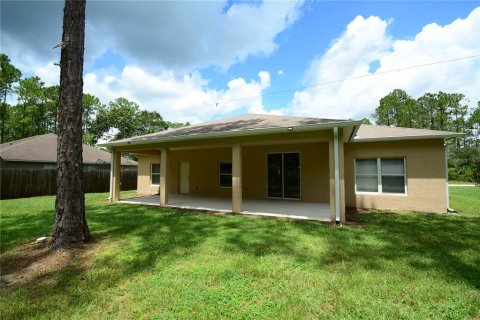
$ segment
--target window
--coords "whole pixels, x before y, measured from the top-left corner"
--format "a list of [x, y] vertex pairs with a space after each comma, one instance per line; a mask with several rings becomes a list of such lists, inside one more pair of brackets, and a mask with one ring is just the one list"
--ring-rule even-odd
[[151, 184], [154, 185], [159, 185], [160, 183], [160, 164], [158, 163], [152, 163], [151, 166]]
[[230, 162], [220, 162], [219, 165], [219, 187], [222, 188], [231, 188], [232, 186], [232, 163]]
[[356, 192], [390, 193], [391, 194], [406, 194], [405, 158], [378, 158], [376, 159], [356, 159]]

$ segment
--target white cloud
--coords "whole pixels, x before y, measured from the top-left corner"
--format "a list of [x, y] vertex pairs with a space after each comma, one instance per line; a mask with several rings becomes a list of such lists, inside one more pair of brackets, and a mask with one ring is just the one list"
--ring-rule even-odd
[[[239, 111], [255, 113], [267, 113], [263, 106], [261, 93], [270, 86], [270, 74], [264, 70], [258, 73], [258, 80], [253, 79], [248, 81], [242, 78], [237, 78], [228, 82], [226, 90], [214, 90], [207, 87], [208, 81], [197, 71], [177, 79], [173, 72], [164, 72], [156, 74], [148, 72], [137, 66], [127, 66], [115, 75], [110, 72], [103, 76], [101, 71], [97, 73], [88, 73], [84, 78], [84, 91], [97, 96], [105, 103], [112, 101], [118, 97], [123, 97], [135, 101], [145, 109], [158, 111], [167, 120], [184, 122], [189, 121], [194, 123], [210, 119], [215, 116], [224, 116], [235, 111]], [[271, 112], [280, 113], [280, 109]]]
[[[233, 64], [243, 60], [252, 55], [269, 55], [278, 48], [275, 40], [278, 34], [290, 26], [299, 18], [303, 0], [293, 1], [238, 2], [218, 1], [145, 1], [140, 3], [133, 1], [92, 1], [87, 4], [85, 46], [85, 61], [87, 67], [108, 50], [116, 51], [127, 59], [127, 64], [134, 64], [146, 68], [160, 70], [166, 69], [187, 72], [203, 67], [216, 66], [226, 69]], [[63, 2], [55, 1], [6, 1], [2, 6], [0, 23], [1, 27], [2, 49], [23, 72], [31, 72], [38, 65], [43, 65], [48, 61], [56, 59], [59, 51], [51, 48], [61, 40]]]
[[[388, 32], [389, 22], [376, 17], [365, 18], [358, 16], [347, 26], [347, 30], [337, 39], [332, 44], [323, 56], [315, 58], [306, 72], [304, 82], [307, 89], [295, 92], [291, 105], [291, 113], [302, 115], [337, 118], [360, 118], [370, 116], [378, 104], [379, 99], [397, 87], [403, 89], [413, 97], [417, 97], [428, 91], [433, 92], [440, 91], [464, 93], [473, 103], [480, 100], [480, 58], [465, 60], [373, 76], [376, 73], [438, 61], [476, 55], [480, 53], [480, 8], [476, 8], [467, 18], [455, 20], [451, 24], [443, 26], [432, 24], [426, 25], [412, 40], [392, 39]], [[325, 82], [353, 77], [362, 75], [373, 75], [360, 79], [343, 81], [329, 84]], [[374, 65], [378, 65], [378, 70], [371, 70]]]
[[41, 66], [35, 67], [34, 72], [34, 74], [42, 79], [46, 86], [58, 85], [59, 83], [60, 71], [60, 67], [56, 65], [54, 65], [54, 61], [51, 61], [46, 64]]

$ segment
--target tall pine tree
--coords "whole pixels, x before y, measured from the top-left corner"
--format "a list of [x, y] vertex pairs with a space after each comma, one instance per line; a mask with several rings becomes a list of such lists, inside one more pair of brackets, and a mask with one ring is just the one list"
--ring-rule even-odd
[[83, 180], [82, 138], [83, 80], [82, 76], [83, 70], [85, 18], [85, 0], [66, 0], [65, 4], [64, 13], [62, 43], [60, 67], [60, 93], [58, 119], [59, 124], [57, 146], [57, 187], [56, 210], [53, 234], [53, 249], [66, 248], [89, 240], [90, 235], [86, 219]]

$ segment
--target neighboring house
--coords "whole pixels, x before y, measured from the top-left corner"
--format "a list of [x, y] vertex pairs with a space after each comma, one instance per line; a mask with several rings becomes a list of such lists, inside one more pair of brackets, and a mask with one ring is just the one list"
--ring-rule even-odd
[[[39, 135], [18, 140], [0, 144], [0, 168], [6, 168], [39, 169], [55, 169], [57, 158], [57, 134], [49, 134]], [[85, 144], [83, 144], [83, 162], [85, 171], [100, 170], [109, 170], [111, 163], [111, 153], [105, 151]], [[121, 164], [123, 170], [137, 170], [137, 162], [122, 157]]]
[[187, 194], [203, 197], [231, 197], [233, 212], [242, 212], [244, 199], [297, 199], [299, 207], [304, 203], [329, 203], [329, 221], [345, 221], [345, 207], [446, 212], [449, 205], [446, 170], [445, 140], [461, 136], [456, 133], [428, 130], [365, 125], [358, 121], [247, 114], [239, 116], [107, 143], [113, 149], [115, 161], [111, 184], [113, 201], [117, 201], [119, 194], [118, 169], [121, 151], [138, 154], [139, 168], [137, 190], [138, 194], [153, 194], [160, 193], [159, 202], [162, 207], [168, 205], [168, 194]]

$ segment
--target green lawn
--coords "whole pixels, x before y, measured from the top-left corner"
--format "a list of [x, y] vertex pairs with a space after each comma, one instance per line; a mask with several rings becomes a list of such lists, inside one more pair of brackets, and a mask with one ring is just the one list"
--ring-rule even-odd
[[450, 199], [450, 206], [457, 211], [463, 213], [470, 213], [477, 216], [480, 216], [480, 187], [458, 187], [453, 186], [449, 187]]
[[330, 226], [314, 222], [297, 222], [279, 219], [212, 214], [108, 203], [105, 194], [86, 195], [88, 219], [95, 241], [81, 250], [53, 253], [30, 244], [36, 237], [50, 234], [53, 221], [54, 196], [1, 201], [1, 260], [4, 278], [8, 280], [15, 268], [24, 267], [31, 274], [0, 288], [0, 310], [2, 319], [216, 319], [220, 318], [265, 319], [329, 319], [333, 317], [345, 319], [480, 319], [480, 233], [479, 188], [451, 188], [453, 206], [464, 213], [453, 215], [371, 212], [358, 215], [358, 223], [347, 226]]

